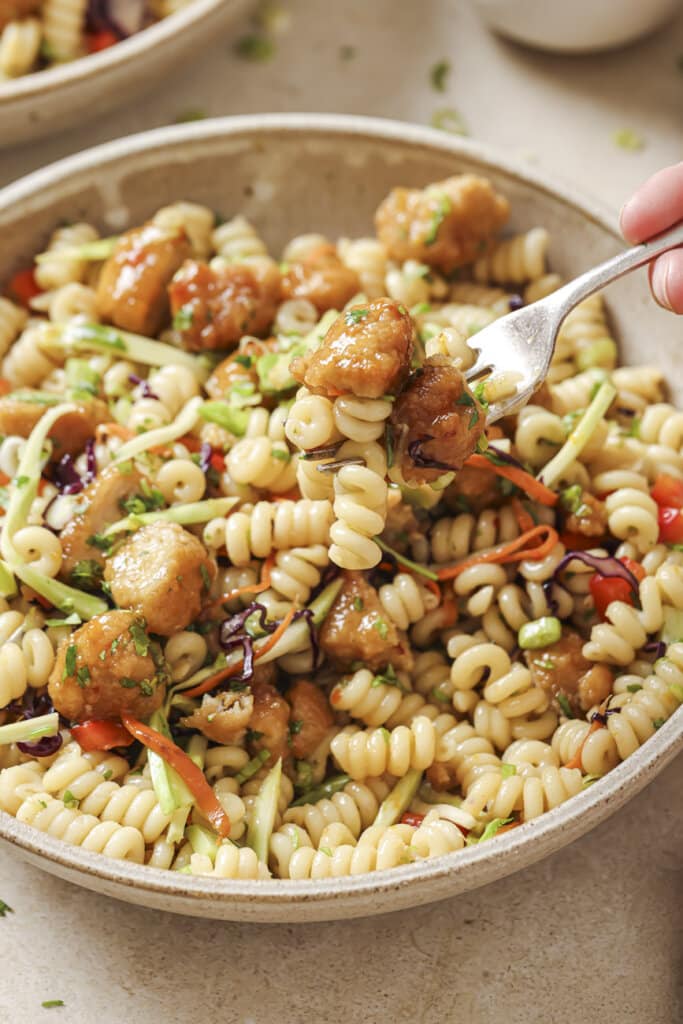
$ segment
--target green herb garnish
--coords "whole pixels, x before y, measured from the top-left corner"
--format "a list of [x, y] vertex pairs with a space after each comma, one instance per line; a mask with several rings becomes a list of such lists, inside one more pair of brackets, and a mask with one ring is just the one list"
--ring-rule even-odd
[[175, 330], [182, 331], [188, 330], [193, 324], [194, 320], [194, 311], [191, 305], [185, 304], [178, 309], [173, 318], [173, 327]]
[[612, 140], [616, 146], [627, 151], [639, 151], [645, 148], [645, 140], [636, 131], [627, 127], [615, 130], [612, 134]]
[[272, 40], [265, 36], [260, 34], [252, 34], [242, 37], [235, 42], [234, 50], [237, 56], [242, 59], [254, 62], [265, 62], [269, 60], [273, 57], [275, 50], [275, 46]]
[[424, 239], [424, 245], [429, 246], [436, 242], [440, 226], [451, 211], [451, 202], [448, 196], [444, 194], [440, 194], [437, 199], [437, 203], [428, 232]]
[[369, 312], [368, 308], [353, 308], [346, 311], [345, 316], [345, 321], [348, 326], [352, 326], [356, 324], [367, 316]]
[[462, 115], [458, 111], [453, 108], [441, 108], [434, 112], [431, 119], [431, 126], [439, 130], [458, 135], [465, 136], [469, 133]]
[[75, 644], [70, 644], [67, 648], [65, 654], [65, 663], [62, 678], [65, 679], [74, 676], [76, 670], [77, 656], [77, 648]]
[[451, 70], [451, 62], [447, 58], [434, 64], [430, 70], [430, 81], [433, 88], [437, 91], [442, 93], [446, 91], [447, 78]]
[[145, 627], [145, 623], [140, 621], [134, 621], [129, 627], [129, 632], [134, 644], [136, 654], [142, 657], [147, 656], [151, 642], [146, 632]]

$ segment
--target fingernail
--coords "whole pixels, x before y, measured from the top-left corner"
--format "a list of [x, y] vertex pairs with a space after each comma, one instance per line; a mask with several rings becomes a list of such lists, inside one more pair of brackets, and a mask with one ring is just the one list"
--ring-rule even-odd
[[656, 261], [653, 268], [651, 278], [651, 283], [652, 291], [656, 300], [660, 305], [669, 310], [673, 308], [672, 303], [669, 297], [669, 261], [665, 258]]

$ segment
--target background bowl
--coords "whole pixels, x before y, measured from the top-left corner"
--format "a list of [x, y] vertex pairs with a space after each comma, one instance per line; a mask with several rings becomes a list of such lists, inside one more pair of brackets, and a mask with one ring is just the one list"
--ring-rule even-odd
[[[296, 232], [321, 231], [332, 236], [367, 234], [377, 202], [396, 184], [422, 185], [456, 172], [472, 171], [486, 175], [512, 200], [512, 228], [544, 225], [551, 231], [550, 264], [567, 277], [616, 252], [621, 245], [612, 216], [475, 143], [402, 123], [328, 115], [272, 115], [209, 121], [163, 129], [110, 143], [43, 169], [0, 192], [0, 285], [42, 249], [53, 227], [61, 221], [90, 220], [107, 234], [140, 222], [160, 206], [181, 197], [204, 203], [229, 217], [240, 211], [252, 220], [275, 252]], [[249, 921], [309, 921], [377, 914], [429, 902], [480, 886], [528, 865], [567, 844], [609, 816], [653, 779], [683, 746], [683, 715], [679, 711], [635, 754], [577, 797], [496, 841], [388, 871], [347, 878], [304, 882], [235, 882], [200, 878], [114, 861], [59, 842], [0, 812], [0, 837], [36, 866], [78, 884], [136, 904], [200, 916]], [[630, 276], [609, 290], [610, 307], [624, 362], [654, 362], [674, 375], [681, 323], [653, 305], [643, 273]]]
[[65, 64], [0, 83], [0, 149], [32, 139], [62, 131], [78, 122], [83, 123], [141, 93], [165, 74], [173, 75], [178, 64], [187, 59], [241, 13], [248, 0], [194, 0], [187, 7], [108, 49]]
[[539, 49], [570, 53], [589, 53], [622, 46], [654, 31], [680, 9], [680, 0], [579, 0], [506, 0], [475, 0], [476, 5], [485, 21], [498, 32], [514, 40]]

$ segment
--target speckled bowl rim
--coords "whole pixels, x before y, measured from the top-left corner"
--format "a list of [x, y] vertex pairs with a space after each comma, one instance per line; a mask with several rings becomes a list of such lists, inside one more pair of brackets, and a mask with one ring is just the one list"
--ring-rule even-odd
[[[315, 920], [386, 912], [467, 891], [506, 876], [564, 847], [603, 821], [644, 788], [683, 748], [683, 719], [676, 713], [637, 751], [599, 781], [564, 804], [493, 842], [388, 870], [358, 876], [306, 881], [235, 881], [196, 877], [114, 860], [69, 846], [0, 811], [0, 837], [29, 855], [50, 861], [56, 871], [81, 874], [84, 886], [95, 887], [94, 879], [114, 885], [111, 893], [133, 902], [136, 891], [144, 905], [144, 893], [169, 897], [169, 909], [202, 915], [202, 902], [224, 903], [227, 913], [205, 914], [240, 919], [240, 907], [244, 907], [244, 919], [286, 920], [287, 909], [310, 907]], [[569, 207], [619, 241], [614, 214], [599, 204], [578, 195], [568, 186], [552, 184], [547, 177], [482, 144], [405, 123], [357, 116], [308, 114], [273, 114], [227, 118], [163, 128], [111, 142], [60, 161], [0, 190], [0, 212], [9, 207], [31, 209], [31, 198], [85, 170], [92, 172], [122, 158], [132, 166], [154, 153], [154, 163], [162, 163], [166, 150], [225, 137], [256, 137], [270, 134], [351, 142], [355, 139], [380, 140], [477, 162], [482, 170], [497, 171]]]
[[187, 7], [166, 17], [113, 46], [94, 54], [88, 54], [75, 60], [0, 83], [0, 113], [17, 101], [31, 99], [39, 100], [42, 95], [55, 92], [65, 86], [79, 84], [86, 89], [89, 80], [109, 70], [121, 68], [141, 58], [151, 50], [181, 36], [185, 32], [204, 17], [227, 5], [231, 0], [195, 0]]

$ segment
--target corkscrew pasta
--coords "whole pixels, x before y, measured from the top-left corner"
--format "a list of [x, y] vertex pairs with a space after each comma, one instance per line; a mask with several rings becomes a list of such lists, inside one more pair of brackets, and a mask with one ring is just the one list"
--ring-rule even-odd
[[[617, 343], [602, 295], [586, 299], [562, 325], [547, 382], [527, 406], [494, 426], [486, 423], [487, 397], [497, 393], [494, 378], [470, 387], [461, 374], [476, 358], [468, 338], [507, 312], [550, 292], [562, 282], [546, 263], [550, 240], [544, 227], [501, 237], [508, 203], [484, 180], [466, 174], [421, 190], [395, 190], [377, 210], [377, 235], [334, 241], [317, 231], [299, 235], [278, 252], [238, 210], [224, 221], [202, 204], [179, 199], [114, 239], [85, 222], [56, 227], [33, 266], [22, 269], [0, 298], [0, 355], [5, 386], [0, 407], [0, 810], [61, 841], [158, 870], [262, 884], [350, 876], [449, 855], [552, 812], [649, 743], [683, 701], [683, 416], [669, 401], [658, 369], [617, 367]], [[48, 11], [59, 52], [75, 57], [81, 45], [78, 3]], [[4, 70], [21, 40], [6, 29], [0, 42], [0, 67]]]

